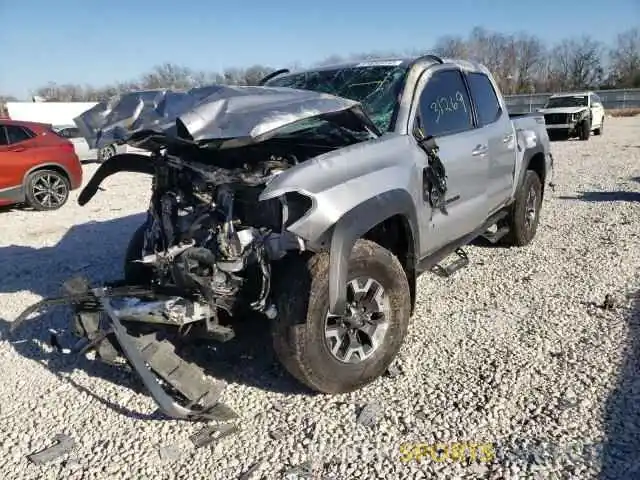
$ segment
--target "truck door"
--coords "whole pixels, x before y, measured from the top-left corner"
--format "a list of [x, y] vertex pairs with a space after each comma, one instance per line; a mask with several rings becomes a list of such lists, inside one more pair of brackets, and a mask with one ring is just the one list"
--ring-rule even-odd
[[[439, 156], [443, 164], [447, 175], [446, 212], [432, 207], [428, 201], [424, 199], [424, 207], [421, 211], [421, 231], [425, 244], [421, 246], [422, 254], [428, 254], [469, 233], [481, 225], [486, 219], [488, 210], [487, 203], [487, 176], [489, 157], [489, 148], [486, 136], [474, 126], [471, 100], [461, 72], [457, 67], [444, 65], [430, 69], [418, 84], [419, 99], [414, 120], [418, 122], [426, 136], [433, 136], [439, 148]], [[424, 154], [424, 164], [427, 165], [427, 156]]]
[[487, 74], [480, 72], [467, 72], [466, 75], [472, 99], [476, 108], [477, 127], [489, 145], [487, 191], [489, 215], [504, 205], [511, 195], [515, 175], [516, 155], [516, 143], [514, 127], [509, 117], [507, 109], [502, 105], [497, 94], [496, 88]]

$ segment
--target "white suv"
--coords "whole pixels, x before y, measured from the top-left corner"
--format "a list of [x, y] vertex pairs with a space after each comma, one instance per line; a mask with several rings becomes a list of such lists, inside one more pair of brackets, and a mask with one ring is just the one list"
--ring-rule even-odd
[[578, 92], [551, 95], [543, 108], [538, 111], [544, 115], [547, 130], [550, 135], [560, 133], [570, 137], [576, 136], [583, 140], [588, 140], [592, 131], [596, 135], [601, 135], [604, 129], [605, 111], [600, 97], [593, 92]]

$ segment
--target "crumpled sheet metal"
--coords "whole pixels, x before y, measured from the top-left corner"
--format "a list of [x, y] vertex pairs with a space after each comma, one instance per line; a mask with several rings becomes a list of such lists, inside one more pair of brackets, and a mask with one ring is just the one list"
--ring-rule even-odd
[[185, 91], [159, 90], [138, 91], [115, 96], [107, 101], [99, 103], [73, 120], [91, 148], [100, 148], [116, 142], [126, 142], [132, 133], [148, 130], [198, 143], [215, 140], [230, 139], [244, 139], [245, 143], [262, 140], [276, 130], [301, 120], [352, 109], [360, 116], [364, 115], [358, 102], [324, 93], [279, 87], [210, 85]]

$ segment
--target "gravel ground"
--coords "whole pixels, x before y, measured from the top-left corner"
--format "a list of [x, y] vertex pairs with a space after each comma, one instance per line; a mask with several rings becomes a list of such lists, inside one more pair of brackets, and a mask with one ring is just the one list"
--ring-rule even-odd
[[[117, 278], [125, 246], [147, 203], [149, 183], [145, 177], [123, 174], [110, 178], [93, 202], [83, 209], [75, 204], [77, 192], [61, 211], [50, 213], [9, 210], [1, 213], [0, 242], [0, 363], [2, 371], [0, 425], [0, 478], [194, 478], [223, 479], [240, 478], [253, 464], [259, 466], [249, 478], [307, 478], [301, 473], [285, 476], [288, 470], [309, 460], [320, 478], [595, 478], [640, 478], [640, 339], [640, 319], [633, 312], [640, 262], [640, 118], [609, 119], [604, 137], [552, 143], [556, 161], [555, 192], [548, 191], [537, 239], [525, 249], [469, 247], [471, 265], [449, 281], [429, 274], [420, 279], [418, 306], [409, 335], [399, 358], [399, 376], [382, 378], [357, 393], [332, 397], [306, 395], [278, 366], [266, 341], [254, 339], [267, 331], [251, 325], [233, 345], [207, 353], [215, 360], [216, 374], [229, 381], [225, 401], [242, 415], [241, 432], [212, 446], [195, 449], [188, 440], [202, 425], [162, 419], [155, 411], [155, 405], [124, 372], [83, 359], [74, 366], [46, 345], [47, 328], [63, 329], [68, 319], [62, 309], [8, 342], [6, 328], [24, 307], [44, 296], [57, 293], [61, 282], [79, 270], [96, 280]], [[405, 442], [450, 444], [462, 441], [493, 444], [496, 457], [492, 462], [435, 461], [428, 456], [423, 461], [400, 462], [399, 444]], [[44, 466], [30, 464], [25, 456], [48, 446], [59, 432], [75, 438], [75, 451]], [[382, 412], [377, 422], [367, 427], [356, 422], [361, 407], [374, 400]], [[86, 182], [96, 165], [85, 166]], [[601, 306], [609, 293], [612, 309]]]

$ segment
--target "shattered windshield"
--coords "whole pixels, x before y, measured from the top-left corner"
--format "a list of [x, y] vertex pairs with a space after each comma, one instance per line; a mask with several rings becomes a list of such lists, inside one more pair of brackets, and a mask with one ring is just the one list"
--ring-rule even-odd
[[391, 119], [398, 102], [398, 95], [400, 94], [407, 68], [399, 62], [370, 62], [344, 68], [311, 71], [277, 77], [267, 82], [266, 86], [275, 87], [285, 87], [327, 93], [359, 102], [373, 122], [383, 133], [391, 128]]
[[588, 100], [587, 96], [568, 96], [562, 97], [550, 98], [547, 102], [544, 108], [554, 108], [575, 107], [579, 107], [588, 106]]

